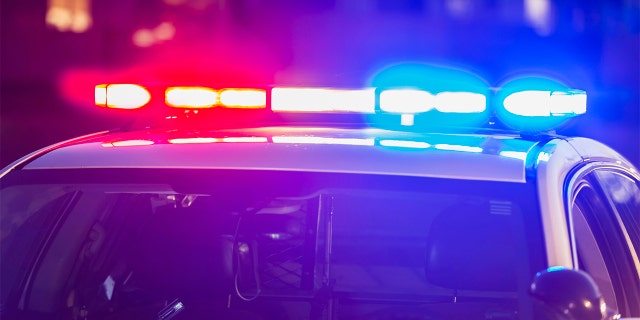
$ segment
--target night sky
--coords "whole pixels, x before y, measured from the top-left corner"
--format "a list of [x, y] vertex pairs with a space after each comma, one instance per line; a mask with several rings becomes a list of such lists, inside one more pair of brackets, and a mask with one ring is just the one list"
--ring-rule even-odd
[[73, 12], [75, 18], [81, 17], [81, 5], [88, 5], [89, 22], [79, 19], [78, 25], [63, 27], [45, 21], [52, 5], [65, 1], [3, 0], [1, 9], [0, 160], [2, 166], [37, 148], [82, 134], [118, 127], [121, 119], [93, 106], [93, 88], [96, 84], [113, 82], [200, 83], [319, 85], [356, 87], [370, 85], [375, 74], [389, 65], [407, 62], [443, 65], [465, 70], [483, 79], [492, 87], [498, 87], [513, 77], [524, 74], [544, 75], [588, 92], [589, 114], [561, 130], [560, 134], [584, 136], [597, 139], [619, 151], [636, 165], [640, 167], [640, 0], [613, 1], [503, 0], [366, 0], [361, 1], [335, 0], [290, 1], [282, 0], [147, 0], [79, 1]]

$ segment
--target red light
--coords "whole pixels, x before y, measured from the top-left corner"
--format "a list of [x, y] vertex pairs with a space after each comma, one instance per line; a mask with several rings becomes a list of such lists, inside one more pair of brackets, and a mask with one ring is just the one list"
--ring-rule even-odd
[[110, 108], [129, 109], [136, 109], [145, 105], [150, 101], [151, 95], [144, 87], [133, 84], [103, 84], [95, 87], [95, 104], [98, 106]]
[[220, 104], [225, 107], [232, 108], [266, 108], [266, 93], [264, 90], [254, 89], [224, 89], [220, 91]]
[[165, 93], [165, 100], [167, 105], [176, 108], [213, 108], [218, 102], [218, 93], [212, 89], [204, 87], [169, 87]]

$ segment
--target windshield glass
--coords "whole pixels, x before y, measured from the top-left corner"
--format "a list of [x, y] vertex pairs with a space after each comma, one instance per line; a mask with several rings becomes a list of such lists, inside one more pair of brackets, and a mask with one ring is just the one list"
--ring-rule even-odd
[[3, 180], [1, 192], [2, 315], [17, 314], [42, 318], [67, 316], [71, 319], [197, 319], [226, 317], [244, 319], [518, 319], [520, 298], [525, 297], [534, 272], [544, 267], [531, 185], [352, 174], [191, 170], [86, 170], [39, 170], [13, 173]]

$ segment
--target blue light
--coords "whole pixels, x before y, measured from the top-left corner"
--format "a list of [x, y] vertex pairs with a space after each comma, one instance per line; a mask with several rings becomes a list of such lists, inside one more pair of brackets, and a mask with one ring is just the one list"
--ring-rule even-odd
[[370, 121], [378, 124], [383, 127], [390, 128], [413, 126], [412, 130], [445, 130], [449, 128], [478, 127], [486, 124], [490, 116], [490, 110], [487, 106], [487, 98], [490, 92], [488, 83], [473, 73], [460, 69], [443, 66], [438, 66], [415, 62], [408, 62], [391, 65], [382, 69], [372, 77], [370, 85], [380, 89], [380, 97], [379, 104], [380, 110], [390, 114], [385, 116], [371, 117]]
[[515, 115], [535, 117], [568, 116], [572, 116], [586, 113], [586, 93], [580, 90], [552, 91], [527, 90], [525, 91], [515, 92], [507, 96], [504, 100], [504, 106], [506, 110]]
[[483, 113], [487, 108], [486, 96], [484, 94], [471, 92], [441, 92], [436, 95], [436, 102], [435, 107], [439, 112], [454, 113]]
[[559, 81], [553, 79], [537, 76], [529, 76], [511, 80], [502, 85], [496, 93], [494, 104], [497, 117], [507, 126], [522, 132], [541, 132], [555, 129], [573, 117], [586, 113], [586, 107], [587, 97], [584, 91], [572, 89]]
[[565, 270], [568, 268], [561, 266], [554, 266], [547, 268], [547, 272], [553, 272]]

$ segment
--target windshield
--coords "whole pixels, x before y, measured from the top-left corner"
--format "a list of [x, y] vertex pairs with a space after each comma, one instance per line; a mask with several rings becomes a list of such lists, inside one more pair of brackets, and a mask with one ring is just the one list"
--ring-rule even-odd
[[95, 319], [354, 319], [517, 319], [534, 272], [544, 267], [539, 223], [536, 219], [533, 189], [530, 185], [349, 174], [194, 170], [39, 170], [13, 173], [4, 179], [1, 192], [2, 316], [16, 314], [38, 318]]

